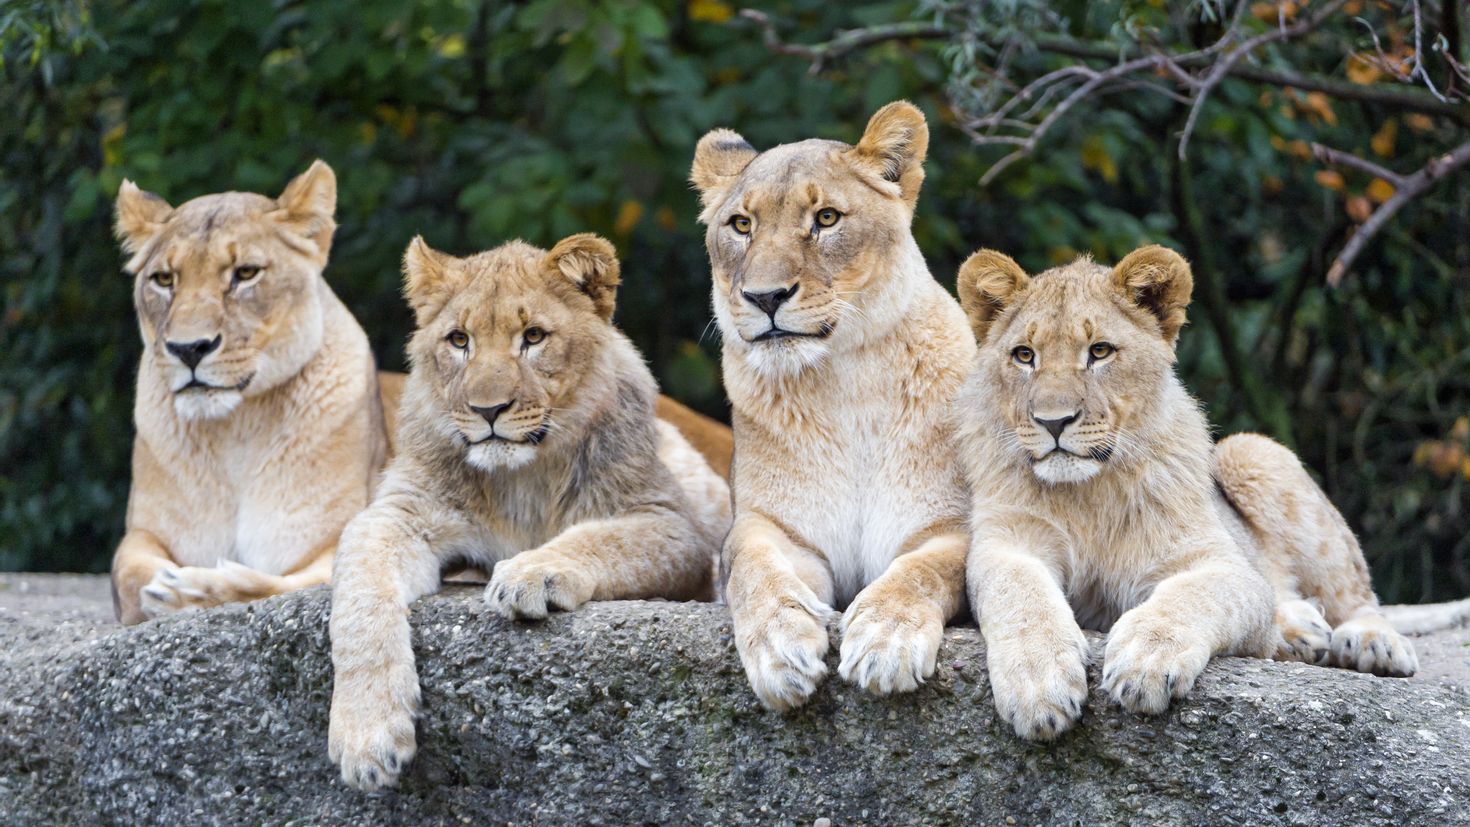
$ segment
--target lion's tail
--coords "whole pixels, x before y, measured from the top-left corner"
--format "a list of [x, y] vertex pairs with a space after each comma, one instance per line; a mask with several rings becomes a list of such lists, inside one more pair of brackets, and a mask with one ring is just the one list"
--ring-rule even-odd
[[1470, 598], [1442, 603], [1411, 605], [1388, 605], [1382, 607], [1383, 614], [1400, 634], [1415, 635], [1470, 625]]

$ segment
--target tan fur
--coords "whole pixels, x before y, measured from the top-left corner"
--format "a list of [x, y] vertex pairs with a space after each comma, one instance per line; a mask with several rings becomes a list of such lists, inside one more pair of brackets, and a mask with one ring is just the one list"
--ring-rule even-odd
[[563, 241], [548, 252], [517, 241], [462, 260], [437, 252], [416, 238], [405, 257], [406, 292], [419, 324], [408, 348], [412, 368], [403, 393], [396, 454], [375, 500], [344, 531], [335, 573], [330, 626], [335, 674], [328, 751], [349, 784], [369, 790], [393, 784], [415, 750], [414, 723], [419, 694], [408, 620], [409, 604], [438, 588], [442, 571], [463, 565], [494, 570], [484, 596], [491, 610], [508, 618], [534, 619], [593, 600], [645, 598], [708, 599], [714, 558], [730, 519], [729, 488], [673, 426], [654, 419], [655, 382], [631, 343], [610, 322], [620, 267], [609, 242], [582, 234]]
[[[1224, 654], [1320, 661], [1331, 653], [1343, 665], [1378, 673], [1412, 674], [1414, 652], [1379, 617], [1359, 549], [1343, 521], [1289, 451], [1262, 437], [1244, 434], [1212, 445], [1203, 413], [1173, 372], [1174, 348], [1193, 282], [1187, 263], [1173, 251], [1149, 246], [1109, 269], [1084, 259], [1030, 279], [1011, 259], [990, 250], [975, 254], [961, 269], [957, 286], [981, 345], [976, 367], [954, 409], [961, 453], [973, 495], [969, 593], [987, 645], [988, 666], [998, 711], [1024, 738], [1050, 740], [1076, 723], [1087, 695], [1085, 666], [1090, 654], [1081, 627], [1107, 632], [1102, 684], [1116, 702], [1136, 712], [1157, 713], [1187, 694], [1211, 657]], [[1325, 607], [1336, 631], [1324, 624], [1314, 605]]]
[[[332, 169], [318, 160], [276, 199], [236, 192], [199, 197], [176, 208], [124, 181], [117, 201], [117, 230], [135, 277], [135, 301], [144, 347], [137, 383], [132, 481], [124, 536], [111, 567], [116, 610], [123, 624], [184, 609], [251, 600], [328, 581], [339, 531], [366, 504], [388, 449], [373, 358], [365, 334], [322, 277], [331, 244], [336, 187]], [[165, 344], [214, 340], [220, 342], [193, 370]], [[242, 265], [263, 268], [252, 279], [235, 279]], [[211, 387], [186, 387], [191, 377]]]
[[[732, 401], [736, 451], [733, 473], [736, 515], [722, 558], [737, 647], [755, 694], [769, 709], [787, 709], [804, 703], [827, 672], [827, 616], [844, 607], [839, 673], [876, 694], [911, 690], [932, 674], [943, 625], [962, 609], [966, 498], [945, 415], [975, 351], [960, 308], [929, 273], [910, 231], [928, 136], [922, 113], [901, 101], [876, 112], [857, 146], [811, 139], [759, 153], [732, 131], [716, 130], [699, 141], [690, 177], [701, 192], [713, 278], [713, 306], [722, 333], [725, 387]], [[770, 314], [745, 294], [792, 290]], [[817, 222], [828, 207], [841, 215], [830, 227]], [[797, 336], [760, 338], [775, 326]]]
[[728, 480], [733, 456], [733, 432], [728, 426], [689, 408], [671, 398], [661, 395], [656, 399], [655, 412], [658, 418], [675, 426], [684, 437], [722, 478]]

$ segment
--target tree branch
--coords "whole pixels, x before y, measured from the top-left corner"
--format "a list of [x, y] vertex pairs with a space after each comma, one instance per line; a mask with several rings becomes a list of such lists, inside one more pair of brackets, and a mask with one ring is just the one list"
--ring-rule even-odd
[[1398, 188], [1403, 186], [1405, 180], [1403, 176], [1367, 159], [1314, 142], [1311, 146], [1312, 152], [1317, 159], [1325, 163], [1347, 166], [1375, 177], [1383, 178]]
[[[1395, 194], [1382, 204], [1357, 230], [1345, 245], [1329, 269], [1326, 279], [1330, 286], [1337, 287], [1348, 270], [1372, 238], [1410, 201], [1431, 188], [1439, 181], [1470, 161], [1470, 141], [1444, 154], [1433, 158], [1418, 171], [1408, 176], [1398, 176]], [[1365, 165], [1379, 169], [1376, 164], [1358, 159], [1353, 162], [1344, 162], [1345, 157], [1354, 157], [1325, 147], [1315, 148], [1319, 158], [1334, 159], [1362, 170]]]
[[774, 21], [764, 12], [747, 8], [740, 11], [740, 16], [755, 23], [761, 28], [763, 43], [773, 52], [802, 58], [810, 61], [810, 74], [817, 74], [828, 61], [841, 58], [852, 52], [891, 40], [947, 38], [952, 33], [944, 27], [916, 22], [903, 22], [837, 32], [834, 38], [823, 43], [807, 45], [785, 42], [778, 34]]

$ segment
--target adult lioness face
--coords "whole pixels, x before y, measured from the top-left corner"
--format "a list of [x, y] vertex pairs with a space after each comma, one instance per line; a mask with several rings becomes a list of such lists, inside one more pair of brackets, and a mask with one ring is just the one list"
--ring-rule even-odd
[[983, 415], [1041, 481], [1051, 484], [1078, 483], [1095, 477], [1113, 462], [1126, 461], [1130, 446], [1147, 440], [1155, 405], [1171, 374], [1178, 331], [1183, 323], [1193, 281], [1188, 265], [1178, 254], [1159, 246], [1134, 251], [1112, 270], [1084, 258], [1031, 279], [1010, 257], [989, 250], [975, 253], [962, 265], [957, 282], [960, 298], [980, 344], [978, 370], [993, 392], [986, 397], [986, 411], [960, 411], [960, 416]]
[[733, 344], [752, 366], [767, 374], [791, 373], [824, 360], [828, 353], [862, 337], [862, 320], [871, 319], [892, 254], [908, 237], [912, 214], [922, 180], [928, 133], [922, 112], [900, 101], [876, 112], [857, 146], [826, 140], [807, 140], [758, 152], [737, 133], [722, 129], [707, 133], [696, 149], [691, 176], [705, 207], [700, 219], [708, 225], [706, 241], [714, 279], [713, 301], [716, 318], [728, 347]]
[[246, 397], [263, 393], [298, 373], [320, 347], [323, 335], [322, 308], [317, 287], [330, 250], [336, 193], [335, 176], [320, 160], [290, 184], [279, 198], [233, 192], [198, 197], [176, 208], [125, 180], [117, 200], [117, 233], [130, 257], [125, 269], [135, 276], [135, 303], [146, 354], [172, 393], [175, 412], [184, 419], [207, 419], [228, 416]]
[[465, 461], [484, 470], [524, 466], [557, 438], [557, 413], [569, 409], [608, 332], [620, 270], [613, 245], [597, 236], [584, 234], [565, 239], [548, 252], [518, 241], [462, 259], [434, 251], [419, 237], [412, 242], [405, 256], [406, 293], [419, 323], [409, 348], [414, 372], [424, 372], [437, 402], [444, 430], [465, 448]]

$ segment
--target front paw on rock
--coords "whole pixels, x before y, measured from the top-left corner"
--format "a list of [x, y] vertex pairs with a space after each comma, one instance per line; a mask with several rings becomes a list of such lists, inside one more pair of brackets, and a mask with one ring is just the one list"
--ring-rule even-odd
[[819, 604], [808, 606], [794, 600], [784, 601], [764, 617], [751, 623], [744, 634], [737, 632], [737, 648], [753, 691], [766, 709], [782, 712], [804, 705], [828, 673], [825, 656], [830, 647], [825, 619], [830, 610]]
[[1160, 714], [1167, 709], [1172, 699], [1186, 697], [1209, 661], [1209, 653], [1206, 647], [1189, 645], [1169, 635], [1133, 634], [1131, 626], [1121, 630], [1116, 626], [1108, 642], [1104, 659], [1102, 686], [1120, 706], [1137, 713], [1152, 715]]
[[546, 618], [551, 610], [572, 611], [590, 599], [592, 590], [584, 581], [583, 575], [570, 568], [551, 563], [521, 562], [513, 559], [497, 564], [485, 591], [485, 601], [489, 608], [507, 619], [537, 620]]
[[842, 678], [875, 694], [882, 695], [912, 691], [934, 674], [937, 655], [943, 632], [943, 620], [918, 613], [876, 606], [868, 606], [860, 597], [843, 617], [839, 672]]

